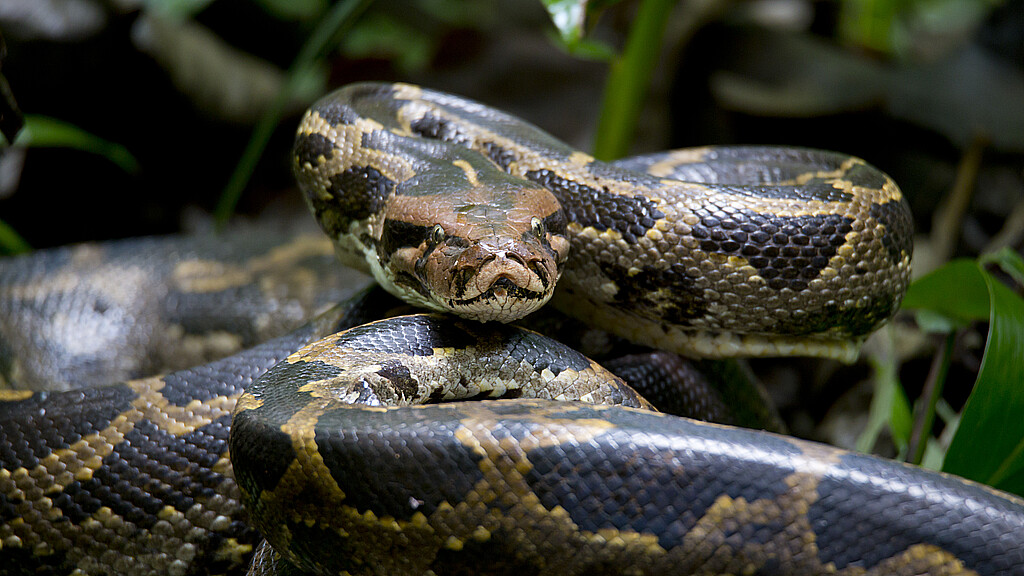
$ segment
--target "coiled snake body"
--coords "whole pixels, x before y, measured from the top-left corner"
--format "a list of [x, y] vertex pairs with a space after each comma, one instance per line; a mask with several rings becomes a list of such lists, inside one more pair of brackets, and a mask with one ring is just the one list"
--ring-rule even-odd
[[[256, 550], [252, 573], [445, 574], [1024, 574], [1024, 502], [956, 478], [779, 436], [658, 415], [622, 381], [576, 351], [522, 329], [434, 315], [399, 316], [317, 338], [367, 321], [365, 302], [384, 297], [374, 291], [286, 337], [206, 366], [125, 384], [60, 394], [12, 395], [0, 405], [1, 573], [185, 574], [234, 570], [247, 563], [259, 533], [268, 540]], [[473, 319], [510, 321], [553, 299], [559, 308], [633, 340], [695, 356], [813, 354], [849, 359], [861, 339], [895, 312], [909, 275], [910, 223], [905, 203], [891, 180], [857, 159], [815, 151], [767, 148], [701, 148], [603, 165], [511, 117], [459, 98], [410, 86], [362, 84], [348, 87], [315, 104], [301, 125], [295, 147], [296, 174], [314, 212], [344, 261], [370, 271], [385, 288], [420, 305]], [[496, 399], [490, 402], [440, 403], [466, 397]]]

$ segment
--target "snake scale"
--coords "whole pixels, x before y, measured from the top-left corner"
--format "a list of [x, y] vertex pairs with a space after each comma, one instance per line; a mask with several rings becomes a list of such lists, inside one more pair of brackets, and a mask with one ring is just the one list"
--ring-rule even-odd
[[175, 574], [235, 573], [268, 574], [953, 574], [1024, 575], [1024, 501], [957, 478], [795, 439], [658, 414], [626, 384], [584, 355], [539, 334], [504, 324], [546, 303], [628, 339], [693, 356], [808, 354], [850, 360], [862, 338], [894, 314], [909, 276], [911, 218], [893, 182], [858, 159], [818, 151], [762, 147], [687, 149], [604, 165], [503, 113], [460, 98], [406, 85], [357, 84], [332, 94], [310, 108], [298, 132], [294, 156], [297, 178], [318, 221], [343, 261], [372, 273], [383, 287], [421, 306], [463, 317], [417, 314], [375, 320], [395, 303], [379, 290], [366, 291], [295, 331], [224, 359], [162, 376], [67, 392], [3, 392], [0, 412], [0, 574]]

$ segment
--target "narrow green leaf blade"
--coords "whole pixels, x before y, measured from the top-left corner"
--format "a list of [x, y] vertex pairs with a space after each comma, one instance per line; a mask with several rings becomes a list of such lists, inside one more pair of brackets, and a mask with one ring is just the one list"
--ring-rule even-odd
[[958, 259], [950, 262], [938, 269], [917, 280], [910, 286], [902, 303], [903, 309], [925, 309], [940, 313], [961, 324], [966, 324], [972, 321], [989, 319], [988, 289], [981, 270], [975, 261], [964, 259]]
[[36, 115], [25, 115], [25, 127], [13, 144], [37, 147], [65, 147], [78, 149], [102, 155], [127, 172], [136, 172], [139, 168], [138, 162], [124, 146], [105, 140], [69, 123], [51, 117]]
[[[889, 345], [887, 353], [869, 356], [869, 362], [873, 368], [874, 392], [869, 410], [868, 423], [857, 439], [856, 450], [867, 453], [871, 452], [883, 430], [888, 428], [896, 445], [902, 453], [906, 450], [911, 433], [913, 417], [908, 399], [898, 378], [895, 361], [891, 353], [893, 345]], [[891, 342], [893, 338], [892, 327], [885, 327], [884, 334]]]
[[975, 387], [963, 411], [958, 430], [952, 441], [943, 466], [944, 471], [982, 482], [1004, 490], [1024, 495], [1024, 388], [1024, 300], [989, 274], [982, 272], [991, 300], [991, 314], [988, 341]]
[[993, 253], [987, 254], [982, 256], [981, 261], [985, 263], [993, 263], [999, 266], [1004, 272], [1010, 276], [1019, 284], [1024, 285], [1024, 258], [1014, 250], [1008, 247], [1005, 247]]

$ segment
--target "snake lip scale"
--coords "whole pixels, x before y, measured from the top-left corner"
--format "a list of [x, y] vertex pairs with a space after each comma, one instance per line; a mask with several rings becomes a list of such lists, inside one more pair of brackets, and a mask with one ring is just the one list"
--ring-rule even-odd
[[[632, 341], [663, 349], [654, 356], [682, 365], [680, 354], [701, 357], [805, 354], [851, 360], [863, 338], [895, 313], [910, 275], [911, 221], [905, 200], [892, 180], [860, 159], [820, 150], [749, 146], [676, 150], [603, 164], [510, 115], [462, 98], [404, 84], [354, 84], [329, 95], [309, 109], [297, 133], [292, 166], [308, 204], [341, 261], [373, 274], [382, 288], [434, 313], [412, 315], [379, 287], [362, 292], [297, 330], [216, 361], [159, 376], [66, 392], [0, 392], [0, 574], [241, 574], [524, 574], [554, 576], [601, 574], [916, 575], [1024, 576], [1024, 500], [966, 480], [784, 436], [659, 414], [633, 388], [582, 353], [543, 335], [507, 323], [550, 302], [565, 312]], [[73, 263], [44, 254], [0, 263], [0, 293], [20, 295], [25, 314], [59, 304], [58, 315], [89, 317], [49, 291], [75, 285], [74, 279], [53, 282], [38, 270], [68, 273]], [[234, 290], [242, 269], [219, 280], [202, 274], [214, 262], [187, 261], [188, 303]], [[73, 300], [96, 312], [92, 295]], [[281, 250], [277, 256], [308, 253], [308, 247]], [[82, 258], [94, 264], [104, 252], [94, 249]]]

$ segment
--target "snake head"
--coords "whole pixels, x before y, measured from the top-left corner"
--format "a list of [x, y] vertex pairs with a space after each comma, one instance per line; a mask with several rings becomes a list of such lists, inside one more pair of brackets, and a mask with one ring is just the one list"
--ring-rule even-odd
[[558, 203], [548, 190], [525, 183], [505, 183], [499, 186], [477, 186], [449, 195], [395, 197], [389, 204], [383, 225], [380, 249], [381, 271], [388, 277], [381, 284], [392, 285], [402, 292], [400, 296], [419, 305], [475, 320], [509, 322], [535, 311], [550, 299], [569, 252], [565, 217]]

